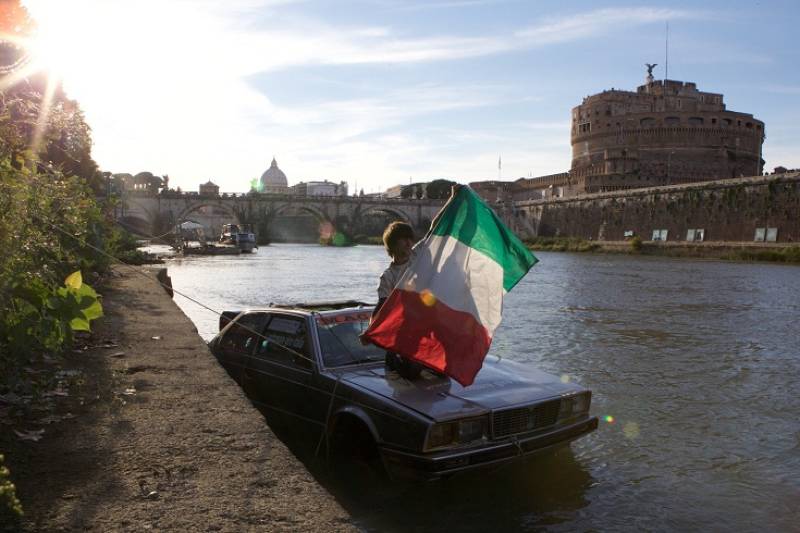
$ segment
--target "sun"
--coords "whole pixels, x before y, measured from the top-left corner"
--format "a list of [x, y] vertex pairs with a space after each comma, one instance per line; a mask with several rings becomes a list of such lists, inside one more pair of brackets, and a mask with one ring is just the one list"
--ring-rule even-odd
[[31, 60], [31, 68], [45, 72], [54, 80], [60, 82], [69, 96], [89, 105], [103, 92], [97, 88], [118, 69], [118, 61], [125, 61], [130, 53], [134, 53], [133, 46], [125, 37], [127, 24], [135, 25], [140, 22], [137, 15], [130, 15], [117, 9], [125, 3], [82, 0], [69, 1], [37, 0], [27, 0], [25, 4], [36, 24], [37, 29], [31, 37], [27, 46]]
[[0, 79], [0, 83], [10, 84], [36, 71], [48, 75], [48, 91], [62, 90], [67, 99], [76, 100], [92, 130], [92, 155], [100, 165], [117, 169], [145, 169], [158, 172], [151, 162], [170, 167], [185, 164], [185, 153], [211, 153], [222, 145], [239, 150], [242, 121], [262, 112], [263, 96], [249, 86], [247, 78], [252, 72], [249, 62], [253, 56], [253, 41], [238, 11], [230, 11], [226, 4], [202, 0], [20, 0], [37, 26], [25, 43], [29, 58], [24, 70]]

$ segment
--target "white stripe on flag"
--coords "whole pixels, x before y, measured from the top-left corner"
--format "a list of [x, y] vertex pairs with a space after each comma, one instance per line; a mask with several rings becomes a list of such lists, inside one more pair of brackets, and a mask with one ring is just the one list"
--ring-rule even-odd
[[423, 243], [416, 247], [417, 256], [397, 285], [398, 289], [421, 293], [426, 290], [430, 291], [436, 299], [452, 309], [472, 314], [491, 336], [501, 321], [503, 290], [503, 269], [499, 264], [484, 254], [449, 236], [430, 235]]

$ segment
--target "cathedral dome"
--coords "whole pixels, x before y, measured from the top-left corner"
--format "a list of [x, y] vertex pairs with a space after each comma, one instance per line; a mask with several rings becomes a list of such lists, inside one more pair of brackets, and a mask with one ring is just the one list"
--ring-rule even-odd
[[288, 183], [287, 178], [283, 171], [280, 170], [274, 157], [270, 166], [262, 175], [260, 179], [261, 184], [264, 189], [279, 187], [287, 187]]

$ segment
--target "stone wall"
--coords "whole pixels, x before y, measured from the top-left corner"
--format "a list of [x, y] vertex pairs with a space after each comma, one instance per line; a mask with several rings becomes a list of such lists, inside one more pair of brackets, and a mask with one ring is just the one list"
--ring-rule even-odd
[[766, 176], [585, 195], [578, 197], [522, 202], [503, 208], [500, 215], [522, 239], [538, 237], [577, 237], [589, 240], [620, 241], [633, 234], [650, 241], [654, 230], [667, 230], [666, 241], [686, 241], [689, 229], [704, 229], [704, 241], [753, 242], [757, 228], [777, 228], [777, 242], [800, 242], [800, 172]]

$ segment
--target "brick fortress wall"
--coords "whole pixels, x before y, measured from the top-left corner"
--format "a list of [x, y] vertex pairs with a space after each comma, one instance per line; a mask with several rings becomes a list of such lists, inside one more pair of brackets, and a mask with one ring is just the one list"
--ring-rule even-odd
[[761, 148], [764, 137], [764, 124], [749, 114], [727, 110], [722, 94], [698, 91], [694, 83], [671, 80], [655, 81], [651, 77], [645, 85], [638, 87], [637, 91], [611, 90], [587, 97], [582, 104], [572, 110], [571, 136], [573, 155], [570, 177], [582, 192], [592, 193], [757, 175], [762, 173]]
[[777, 242], [800, 242], [800, 171], [783, 174], [710, 182], [591, 194], [578, 197], [541, 200], [506, 204], [500, 215], [521, 238], [562, 236], [604, 241], [620, 241], [626, 238], [625, 233], [631, 231], [645, 240], [650, 240], [654, 229], [667, 229], [669, 241], [686, 241], [688, 229], [704, 229], [704, 241], [726, 241], [753, 242], [757, 228], [778, 228]]

